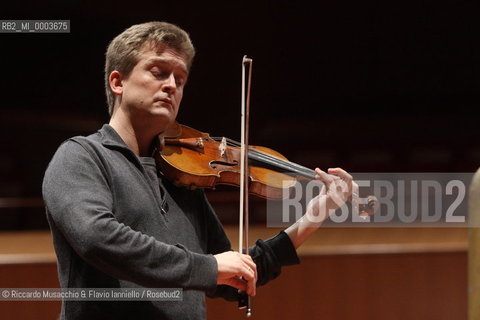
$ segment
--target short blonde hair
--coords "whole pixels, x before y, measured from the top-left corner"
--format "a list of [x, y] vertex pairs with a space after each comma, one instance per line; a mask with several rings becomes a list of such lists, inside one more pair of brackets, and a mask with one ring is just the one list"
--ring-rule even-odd
[[165, 45], [179, 52], [187, 57], [187, 68], [190, 69], [195, 54], [195, 50], [187, 32], [172, 23], [154, 21], [141, 24], [133, 25], [114, 38], [110, 43], [106, 51], [105, 72], [105, 87], [108, 105], [109, 114], [112, 115], [115, 104], [115, 95], [110, 88], [109, 79], [110, 73], [116, 70], [126, 75], [130, 75], [129, 74], [137, 63], [139, 54], [143, 45], [150, 42], [154, 48]]

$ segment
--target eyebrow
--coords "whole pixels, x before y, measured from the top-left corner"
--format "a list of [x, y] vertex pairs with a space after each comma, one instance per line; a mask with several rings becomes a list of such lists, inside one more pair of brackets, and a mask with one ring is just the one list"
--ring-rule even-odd
[[[175, 61], [172, 59], [168, 59], [157, 57], [152, 57], [147, 60], [149, 64], [154, 63], [160, 63], [167, 64], [173, 62], [171, 61]], [[189, 73], [187, 69], [182, 65], [178, 64], [175, 65], [181, 66], [180, 67], [185, 74], [188, 75]]]

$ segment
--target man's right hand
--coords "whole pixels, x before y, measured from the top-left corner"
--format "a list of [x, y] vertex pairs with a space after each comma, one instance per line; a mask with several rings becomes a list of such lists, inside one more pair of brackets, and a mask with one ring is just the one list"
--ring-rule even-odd
[[231, 286], [243, 291], [251, 296], [255, 296], [256, 292], [257, 271], [256, 266], [251, 257], [248, 255], [233, 251], [229, 251], [213, 256], [216, 258], [218, 267], [217, 284], [223, 284]]

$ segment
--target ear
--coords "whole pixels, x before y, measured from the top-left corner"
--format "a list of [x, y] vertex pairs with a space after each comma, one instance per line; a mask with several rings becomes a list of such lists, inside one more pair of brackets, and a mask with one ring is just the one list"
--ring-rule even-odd
[[115, 70], [110, 73], [109, 80], [110, 87], [113, 93], [117, 95], [122, 95], [123, 93], [123, 79], [124, 77], [122, 73], [116, 70]]

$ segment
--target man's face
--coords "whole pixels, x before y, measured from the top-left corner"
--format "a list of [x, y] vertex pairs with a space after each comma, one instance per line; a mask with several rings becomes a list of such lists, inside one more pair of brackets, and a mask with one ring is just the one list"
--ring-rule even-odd
[[151, 49], [150, 46], [144, 46], [140, 52], [139, 59], [137, 63], [129, 75], [122, 80], [123, 90], [120, 105], [130, 116], [132, 120], [137, 121], [141, 124], [152, 125], [158, 126], [159, 130], [163, 131], [176, 118], [183, 95], [183, 90], [188, 76], [186, 56], [170, 48], [165, 46], [159, 49]]

